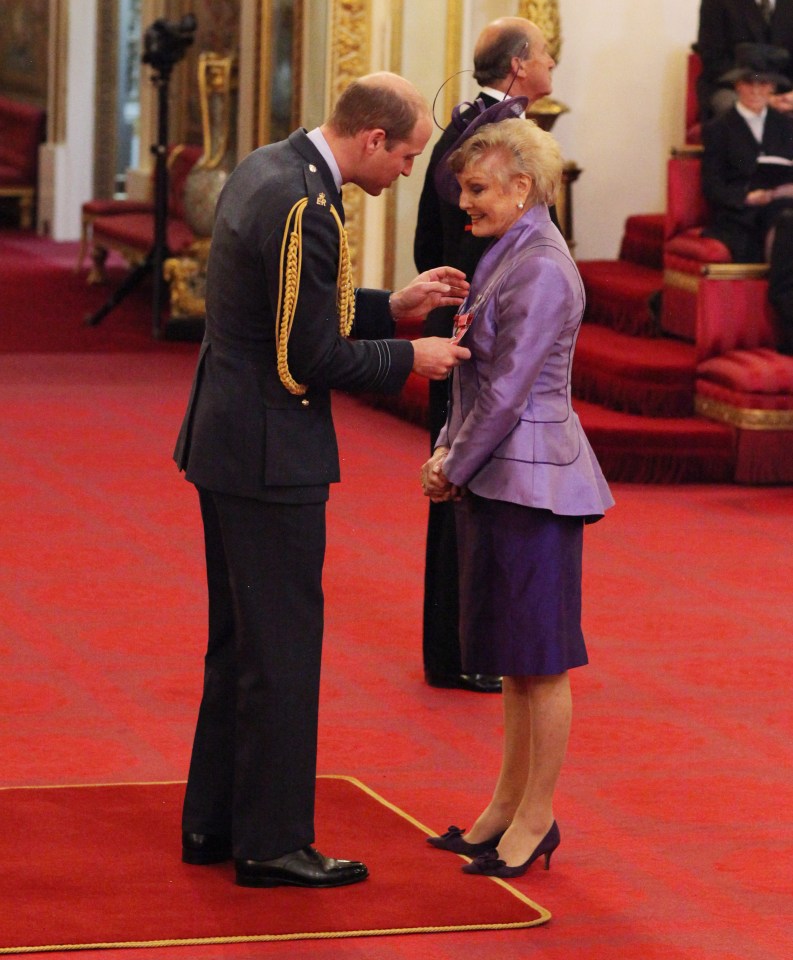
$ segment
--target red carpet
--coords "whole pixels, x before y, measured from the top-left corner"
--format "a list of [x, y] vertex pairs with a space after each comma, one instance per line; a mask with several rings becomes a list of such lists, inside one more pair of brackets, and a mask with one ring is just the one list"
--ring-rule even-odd
[[87, 265], [79, 272], [75, 270], [79, 247], [77, 243], [58, 243], [30, 234], [0, 230], [0, 352], [78, 352], [133, 351], [138, 352], [191, 350], [192, 344], [163, 342], [152, 337], [152, 286], [150, 277], [146, 277], [96, 326], [86, 326], [85, 317], [100, 308], [126, 275], [126, 267], [116, 257], [109, 259], [108, 284], [99, 286], [86, 285]]
[[[614, 485], [617, 504], [604, 521], [587, 528], [584, 561], [584, 623], [591, 663], [574, 674], [574, 723], [555, 807], [563, 838], [549, 872], [533, 868], [513, 885], [554, 915], [538, 929], [320, 940], [111, 950], [112, 960], [555, 960], [788, 960], [793, 954], [793, 737], [791, 623], [793, 619], [793, 487]], [[200, 689], [206, 615], [200, 524], [195, 494], [169, 460], [193, 370], [193, 357], [170, 344], [155, 352], [0, 355], [0, 642], [0, 781], [5, 787], [183, 780]], [[340, 395], [334, 402], [344, 477], [331, 496], [325, 586], [327, 608], [318, 771], [354, 776], [437, 832], [454, 823], [466, 827], [486, 801], [499, 764], [500, 698], [428, 688], [422, 681], [420, 620], [426, 504], [418, 492], [417, 471], [427, 452], [426, 432]], [[176, 849], [161, 870], [174, 869]], [[47, 884], [47, 853], [39, 875]], [[327, 824], [317, 822], [320, 845]]]
[[462, 859], [430, 849], [423, 840], [427, 832], [358, 782], [347, 778], [322, 778], [318, 781], [317, 818], [322, 827], [319, 849], [352, 850], [369, 865], [370, 879], [343, 890], [303, 891], [284, 887], [260, 891], [236, 887], [231, 863], [205, 868], [188, 867], [177, 860], [183, 784], [149, 784], [0, 790], [0, 858], [4, 866], [0, 887], [0, 953], [122, 946], [183, 946], [188, 944], [371, 936], [530, 927], [547, 921], [548, 914], [507, 883], [486, 878], [474, 883], [459, 870]]

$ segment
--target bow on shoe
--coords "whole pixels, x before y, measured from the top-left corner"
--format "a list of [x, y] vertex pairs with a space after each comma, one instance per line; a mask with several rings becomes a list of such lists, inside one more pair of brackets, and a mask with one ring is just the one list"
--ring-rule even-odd
[[469, 872], [475, 872], [487, 874], [491, 874], [500, 869], [506, 867], [506, 862], [498, 856], [497, 849], [491, 849], [477, 856], [468, 867]]
[[462, 838], [464, 833], [464, 829], [454, 825], [451, 825], [445, 833], [441, 835], [441, 839], [446, 840], [454, 838]]

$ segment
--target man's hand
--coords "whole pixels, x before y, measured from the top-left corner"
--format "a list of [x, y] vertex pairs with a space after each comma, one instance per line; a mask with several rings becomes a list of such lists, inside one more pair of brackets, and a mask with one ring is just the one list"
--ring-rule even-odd
[[746, 196], [745, 201], [746, 205], [753, 206], [764, 206], [771, 202], [773, 198], [773, 194], [772, 190], [758, 189], [749, 192]]
[[787, 113], [793, 111], [793, 91], [785, 93], [777, 94], [772, 95], [769, 100], [769, 105], [778, 111]]
[[439, 337], [428, 337], [411, 340], [414, 352], [413, 371], [419, 375], [434, 380], [441, 380], [447, 377], [453, 368], [471, 357], [470, 350], [452, 343], [447, 339]]
[[433, 309], [440, 306], [455, 306], [460, 304], [467, 294], [469, 286], [462, 271], [449, 267], [443, 266], [422, 273], [403, 289], [391, 295], [390, 306], [392, 314], [395, 319], [407, 317], [423, 317]]

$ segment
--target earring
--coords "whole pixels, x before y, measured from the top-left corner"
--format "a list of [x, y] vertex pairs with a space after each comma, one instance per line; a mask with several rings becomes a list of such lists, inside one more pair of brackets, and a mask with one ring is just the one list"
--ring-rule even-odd
[[517, 208], [519, 209], [523, 209], [524, 207], [524, 203], [522, 202], [518, 202], [517, 204]]

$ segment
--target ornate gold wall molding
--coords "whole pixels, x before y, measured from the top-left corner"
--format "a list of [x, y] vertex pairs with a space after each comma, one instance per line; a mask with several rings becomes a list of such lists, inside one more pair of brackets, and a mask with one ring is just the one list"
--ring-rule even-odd
[[[369, 0], [333, 0], [330, 39], [331, 45], [329, 70], [330, 82], [329, 99], [332, 104], [352, 80], [369, 72], [370, 58], [370, 40], [369, 27], [371, 16]], [[360, 274], [363, 232], [364, 194], [360, 188], [348, 184], [344, 190], [345, 223], [354, 277], [358, 283]]]
[[556, 62], [559, 63], [562, 43], [561, 22], [558, 4], [558, 0], [519, 0], [519, 15], [534, 22], [542, 31], [548, 44], [549, 51]]
[[118, 57], [120, 20], [117, 4], [99, 4], [97, 8], [97, 76], [102, 78], [102, 82], [96, 84], [95, 91], [94, 175], [93, 186], [93, 197], [105, 199], [113, 197], [115, 189], [115, 171], [117, 144]]
[[302, 92], [301, 88], [302, 74], [304, 12], [302, 0], [260, 0], [257, 16], [258, 22], [257, 76], [256, 85], [257, 94], [256, 105], [257, 124], [255, 146], [279, 141], [287, 137], [300, 122]]
[[460, 70], [463, 27], [463, 15], [462, 0], [447, 0], [446, 28], [445, 67], [445, 78], [449, 78], [444, 89], [444, 112], [443, 117], [439, 119], [444, 127], [450, 120], [453, 108], [461, 102], [461, 90]]
[[48, 82], [47, 113], [47, 140], [51, 143], [62, 143], [66, 137], [66, 127], [68, 84], [67, 78], [68, 54], [69, 9], [65, 0], [53, 0], [49, 12], [49, 24], [48, 53], [50, 65]]
[[[386, 205], [385, 228], [384, 234], [385, 242], [383, 254], [383, 287], [392, 290], [395, 286], [396, 264], [397, 210], [397, 191], [389, 188], [386, 195]], [[393, 72], [402, 73], [402, 49], [404, 37], [404, 11], [403, 2], [395, 3], [391, 13], [391, 43], [389, 55], [389, 69]]]
[[[562, 42], [561, 23], [558, 0], [520, 0], [519, 13], [536, 24], [543, 32], [551, 55], [558, 65], [560, 59]], [[549, 97], [543, 97], [532, 104], [527, 112], [527, 116], [534, 120], [543, 130], [551, 130], [558, 116], [570, 110], [566, 105]]]

